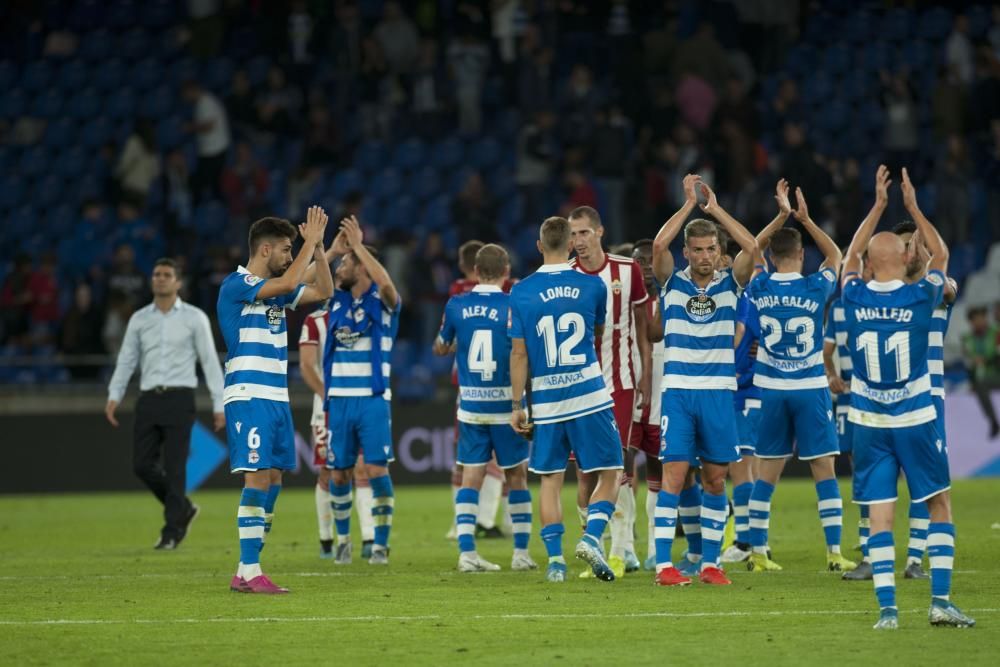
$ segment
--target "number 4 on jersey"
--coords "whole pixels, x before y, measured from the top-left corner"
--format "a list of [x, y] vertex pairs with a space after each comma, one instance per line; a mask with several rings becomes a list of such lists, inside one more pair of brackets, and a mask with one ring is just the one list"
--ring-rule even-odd
[[467, 365], [470, 372], [478, 374], [482, 381], [491, 381], [498, 366], [493, 353], [493, 347], [492, 332], [487, 329], [479, 329], [474, 332], [470, 342]]

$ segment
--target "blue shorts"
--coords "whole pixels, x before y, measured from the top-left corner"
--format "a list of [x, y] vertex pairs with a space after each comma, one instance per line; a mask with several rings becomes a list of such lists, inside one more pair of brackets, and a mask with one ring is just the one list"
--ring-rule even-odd
[[912, 502], [921, 502], [950, 488], [950, 479], [947, 450], [939, 433], [936, 420], [919, 425], [903, 428], [877, 428], [854, 424], [854, 463], [853, 496], [854, 502], [860, 504], [873, 504], [896, 501], [897, 497], [897, 484], [899, 472], [903, 470]]
[[850, 407], [850, 399], [849, 395], [838, 395], [836, 399], [836, 405], [835, 412], [839, 449], [842, 454], [853, 454], [853, 440], [854, 424], [848, 420], [848, 415]]
[[231, 472], [249, 472], [268, 469], [293, 470], [296, 464], [295, 439], [290, 403], [254, 398], [249, 400], [233, 401], [224, 405], [224, 410]]
[[459, 421], [458, 425], [459, 435], [456, 463], [465, 466], [480, 466], [488, 464], [495, 452], [498, 466], [503, 469], [514, 468], [529, 459], [529, 442], [519, 434], [508, 424], [472, 424]]
[[828, 388], [793, 390], [762, 389], [761, 419], [756, 452], [758, 457], [774, 459], [791, 457], [795, 453], [800, 460], [809, 460], [839, 454], [831, 397]]
[[671, 389], [664, 391], [662, 405], [661, 435], [662, 439], [660, 458], [662, 462], [684, 461], [690, 463], [695, 459], [711, 463], [730, 463], [740, 459], [733, 391], [721, 389], [689, 390], [691, 389]]
[[749, 455], [754, 455], [758, 438], [758, 432], [761, 415], [761, 400], [754, 398], [745, 398], [742, 407], [735, 405], [739, 449], [742, 454]]
[[389, 402], [381, 396], [365, 396], [361, 397], [332, 397], [327, 402], [327, 425], [329, 432], [326, 468], [339, 470], [350, 469], [356, 465], [359, 451], [363, 452], [365, 464], [385, 466], [394, 459]]
[[624, 468], [622, 447], [614, 413], [610, 407], [598, 412], [555, 423], [534, 425], [534, 438], [528, 469], [537, 474], [551, 474], [565, 471], [571, 450], [573, 452], [579, 469], [584, 472]]

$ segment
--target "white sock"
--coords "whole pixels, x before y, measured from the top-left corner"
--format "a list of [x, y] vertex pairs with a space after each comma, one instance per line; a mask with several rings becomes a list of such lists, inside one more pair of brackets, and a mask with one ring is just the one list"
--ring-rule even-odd
[[249, 581], [263, 574], [259, 563], [248, 565], [241, 563], [239, 563], [237, 575], [243, 578], [244, 580]]
[[655, 548], [655, 525], [654, 521], [657, 496], [658, 492], [648, 489], [647, 492], [645, 504], [647, 519], [648, 534], [647, 535], [647, 558], [651, 557], [655, 558], [656, 553]]
[[615, 509], [610, 520], [611, 545], [610, 556], [624, 558], [625, 552], [631, 539], [631, 526], [628, 519], [628, 501], [631, 497], [631, 489], [626, 486], [619, 486]]
[[509, 506], [509, 501], [508, 497], [502, 497], [501, 502], [502, 530], [506, 535], [511, 535], [513, 532], [513, 521]]
[[373, 492], [370, 486], [356, 488], [355, 504], [358, 515], [362, 538], [363, 541], [374, 541], [374, 519], [372, 515], [373, 497]]
[[623, 507], [626, 526], [625, 537], [625, 547], [626, 551], [635, 553], [635, 543], [636, 500], [634, 490], [631, 486], [622, 486], [619, 495], [619, 503], [623, 503]]
[[488, 529], [496, 526], [496, 517], [500, 502], [503, 483], [501, 479], [494, 477], [490, 475], [486, 475], [480, 491], [479, 509], [477, 519], [477, 523]]
[[328, 488], [323, 488], [317, 485], [314, 492], [319, 535], [319, 540], [333, 540], [333, 517], [331, 501], [331, 497]]
[[588, 520], [588, 515], [589, 511], [588, 507], [581, 507], [577, 506], [578, 517], [582, 529], [585, 530]]

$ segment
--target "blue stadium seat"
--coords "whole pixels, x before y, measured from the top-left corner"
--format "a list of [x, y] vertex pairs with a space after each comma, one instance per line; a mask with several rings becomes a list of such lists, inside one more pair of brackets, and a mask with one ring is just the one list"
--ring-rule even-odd
[[107, 61], [95, 67], [93, 81], [97, 88], [107, 93], [115, 91], [122, 85], [126, 72], [126, 67], [124, 62], [119, 58], [115, 58]]
[[37, 176], [43, 173], [48, 169], [49, 165], [48, 155], [44, 147], [40, 146], [33, 146], [24, 151], [21, 156], [18, 167], [19, 173], [30, 178]]
[[826, 12], [822, 12], [813, 15], [808, 18], [805, 28], [802, 34], [802, 41], [809, 44], [816, 45], [825, 45], [835, 37], [840, 35], [842, 31], [840, 27], [841, 21], [831, 13]]
[[513, 169], [505, 165], [501, 165], [490, 171], [486, 181], [491, 195], [496, 199], [502, 201], [507, 199], [516, 192], [515, 173]]
[[888, 10], [882, 20], [879, 35], [884, 39], [894, 42], [901, 42], [913, 36], [914, 28], [914, 14], [911, 10], [900, 8], [896, 8]]
[[451, 214], [451, 199], [446, 195], [442, 195], [429, 202], [424, 210], [421, 220], [421, 224], [427, 231], [442, 231], [449, 227], [452, 223]]
[[83, 127], [80, 135], [80, 139], [83, 145], [90, 149], [95, 149], [99, 148], [108, 142], [113, 137], [113, 130], [111, 122], [107, 117], [99, 116], [92, 120]]
[[501, 156], [501, 149], [499, 143], [491, 137], [487, 137], [478, 141], [471, 146], [469, 154], [469, 162], [479, 170], [485, 170], [490, 168], [497, 164]]
[[122, 88], [110, 94], [106, 101], [103, 112], [113, 120], [131, 119], [135, 114], [136, 104], [136, 96], [130, 88]]
[[110, 5], [105, 22], [110, 26], [118, 30], [126, 29], [132, 27], [137, 21], [137, 14], [135, 5], [131, 2], [127, 1], [120, 1]]
[[18, 175], [14, 173], [8, 173], [0, 177], [0, 210], [9, 210], [15, 206], [21, 201], [25, 188], [23, 179]]
[[177, 3], [173, 0], [149, 0], [143, 3], [143, 9], [141, 13], [141, 19], [142, 25], [148, 29], [152, 29], [156, 30], [163, 29], [177, 20]]
[[462, 164], [465, 158], [465, 144], [459, 137], [451, 136], [435, 144], [430, 151], [430, 162], [436, 167], [442, 170], [448, 170], [453, 169]]
[[891, 46], [886, 41], [878, 40], [867, 44], [864, 48], [860, 63], [865, 69], [876, 75], [880, 70], [889, 69], [892, 65], [894, 60]]
[[817, 51], [811, 44], [797, 44], [789, 49], [786, 59], [786, 70], [796, 78], [801, 80], [813, 74], [818, 66], [819, 58]]
[[157, 128], [157, 141], [162, 151], [168, 151], [177, 147], [183, 143], [185, 136], [183, 130], [185, 119], [179, 115], [175, 115], [161, 119]]
[[111, 33], [105, 29], [100, 29], [86, 33], [81, 39], [78, 51], [78, 56], [91, 63], [100, 63], [104, 61], [111, 55], [114, 45], [114, 41]]
[[54, 161], [54, 168], [56, 172], [69, 181], [79, 178], [87, 169], [88, 162], [91, 158], [91, 153], [81, 144], [75, 144], [69, 146], [66, 150], [59, 155], [58, 159]]
[[173, 85], [178, 87], [188, 80], [198, 80], [200, 76], [200, 67], [198, 62], [192, 58], [188, 57], [175, 61], [170, 67], [168, 76]]
[[830, 103], [825, 105], [820, 108], [820, 125], [827, 131], [835, 134], [841, 132], [848, 124], [851, 119], [852, 111], [842, 99], [837, 98], [830, 101]]
[[51, 88], [36, 97], [32, 106], [32, 113], [35, 117], [50, 120], [60, 115], [63, 107], [63, 97], [60, 91], [55, 88]]
[[360, 223], [371, 226], [379, 230], [382, 226], [383, 214], [382, 208], [377, 200], [373, 198], [367, 198], [362, 205], [359, 215]]
[[360, 173], [355, 169], [346, 169], [340, 171], [334, 176], [332, 186], [332, 193], [335, 198], [339, 200], [343, 198], [348, 192], [355, 190], [362, 190], [364, 187], [364, 182]]
[[63, 200], [65, 193], [65, 185], [62, 178], [57, 174], [53, 173], [49, 173], [35, 183], [32, 196], [32, 203], [37, 206], [46, 209], [56, 205]]
[[425, 166], [414, 171], [408, 181], [407, 186], [408, 192], [421, 200], [426, 200], [437, 194], [441, 188], [441, 181], [437, 171], [433, 166]]
[[224, 57], [220, 57], [211, 60], [205, 65], [203, 75], [203, 83], [207, 88], [220, 94], [229, 90], [232, 82], [234, 71], [234, 66], [232, 60]]
[[917, 30], [919, 37], [934, 42], [942, 42], [951, 32], [953, 19], [951, 11], [944, 7], [938, 6], [927, 10], [921, 16], [919, 20], [919, 25]]
[[982, 5], [974, 5], [966, 10], [966, 15], [969, 25], [970, 38], [976, 41], [983, 39], [986, 35], [992, 25], [992, 21], [989, 7]]
[[839, 76], [845, 74], [851, 68], [852, 54], [852, 48], [845, 43], [838, 43], [829, 47], [824, 54], [823, 68], [829, 73]]
[[415, 223], [417, 206], [413, 197], [404, 195], [393, 198], [382, 207], [381, 212], [381, 226], [387, 229], [406, 229], [411, 227]]
[[131, 62], [132, 62], [147, 55], [149, 42], [152, 40], [151, 36], [143, 30], [138, 28], [130, 30], [122, 35], [119, 39], [117, 45], [117, 55]]
[[151, 55], [155, 55], [159, 59], [165, 63], [172, 61], [180, 57], [183, 51], [185, 46], [180, 40], [178, 36], [178, 32], [174, 30], [163, 30], [150, 44]]
[[48, 61], [42, 60], [37, 60], [27, 64], [22, 73], [20, 83], [21, 87], [27, 91], [33, 93], [37, 93], [42, 91], [48, 87], [54, 76], [54, 68]]
[[872, 38], [872, 31], [876, 24], [874, 15], [867, 11], [862, 10], [853, 13], [846, 19], [842, 26], [843, 30], [843, 38], [852, 43], [858, 45], [867, 43]]
[[75, 207], [69, 204], [61, 204], [50, 210], [46, 216], [46, 221], [47, 227], [54, 237], [64, 237], [71, 233], [76, 222], [76, 212]]
[[246, 69], [249, 80], [254, 87], [263, 85], [266, 80], [268, 72], [271, 66], [270, 60], [265, 56], [256, 56], [249, 61], [246, 65]]
[[385, 166], [388, 151], [386, 146], [383, 142], [377, 141], [368, 141], [359, 146], [354, 155], [354, 163], [356, 167], [370, 173], [377, 171]]
[[175, 89], [167, 84], [163, 84], [153, 90], [146, 93], [142, 98], [140, 104], [140, 108], [142, 115], [157, 120], [164, 118], [171, 114], [174, 110], [175, 103], [177, 99]]
[[399, 170], [390, 167], [382, 170], [373, 177], [369, 185], [368, 193], [373, 196], [380, 199], [387, 199], [396, 196], [402, 189], [403, 182]]
[[194, 228], [200, 238], [218, 238], [224, 233], [228, 220], [228, 213], [225, 206], [221, 203], [217, 201], [209, 201], [199, 205], [195, 210], [194, 215]]
[[28, 107], [28, 100], [27, 96], [23, 90], [19, 88], [16, 88], [5, 91], [0, 97], [0, 118], [14, 119], [24, 114]]
[[59, 72], [57, 83], [59, 87], [63, 90], [64, 94], [71, 94], [84, 87], [89, 80], [91, 74], [85, 60], [74, 58], [63, 64]]
[[457, 194], [464, 188], [466, 182], [471, 174], [475, 171], [473, 168], [466, 166], [452, 172], [448, 185], [447, 193], [453, 196]]
[[13, 165], [16, 164], [18, 155], [15, 148], [0, 144], [0, 174], [6, 173], [13, 168]]
[[70, 26], [78, 31], [87, 30], [92, 30], [106, 23], [106, 8], [103, 0], [81, 0], [74, 4], [70, 17]]
[[420, 165], [425, 161], [425, 155], [426, 151], [424, 143], [420, 139], [412, 138], [399, 144], [393, 154], [392, 161], [393, 166], [399, 169], [409, 170], [415, 168]]
[[38, 221], [35, 210], [32, 206], [25, 204], [18, 207], [8, 215], [5, 226], [5, 230], [12, 238], [24, 237], [28, 236], [37, 225]]
[[933, 77], [936, 67], [934, 50], [931, 45], [924, 41], [912, 40], [908, 40], [902, 47], [900, 54], [902, 63], [912, 72], [921, 72], [928, 68], [931, 68], [930, 73]]
[[151, 89], [162, 83], [164, 79], [164, 69], [158, 60], [152, 57], [148, 57], [137, 61], [132, 67], [128, 75], [129, 84], [143, 91]]
[[18, 77], [18, 70], [12, 61], [4, 60], [0, 62], [0, 89], [6, 90], [13, 86]]

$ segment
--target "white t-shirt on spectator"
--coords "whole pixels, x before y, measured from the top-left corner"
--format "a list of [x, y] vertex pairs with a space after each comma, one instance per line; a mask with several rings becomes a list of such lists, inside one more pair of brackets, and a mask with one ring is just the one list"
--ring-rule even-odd
[[215, 156], [226, 151], [230, 144], [231, 139], [227, 116], [224, 108], [215, 96], [207, 92], [202, 92], [195, 106], [195, 123], [200, 124], [211, 121], [212, 125], [209, 130], [197, 134], [197, 147], [199, 156], [206, 157]]

